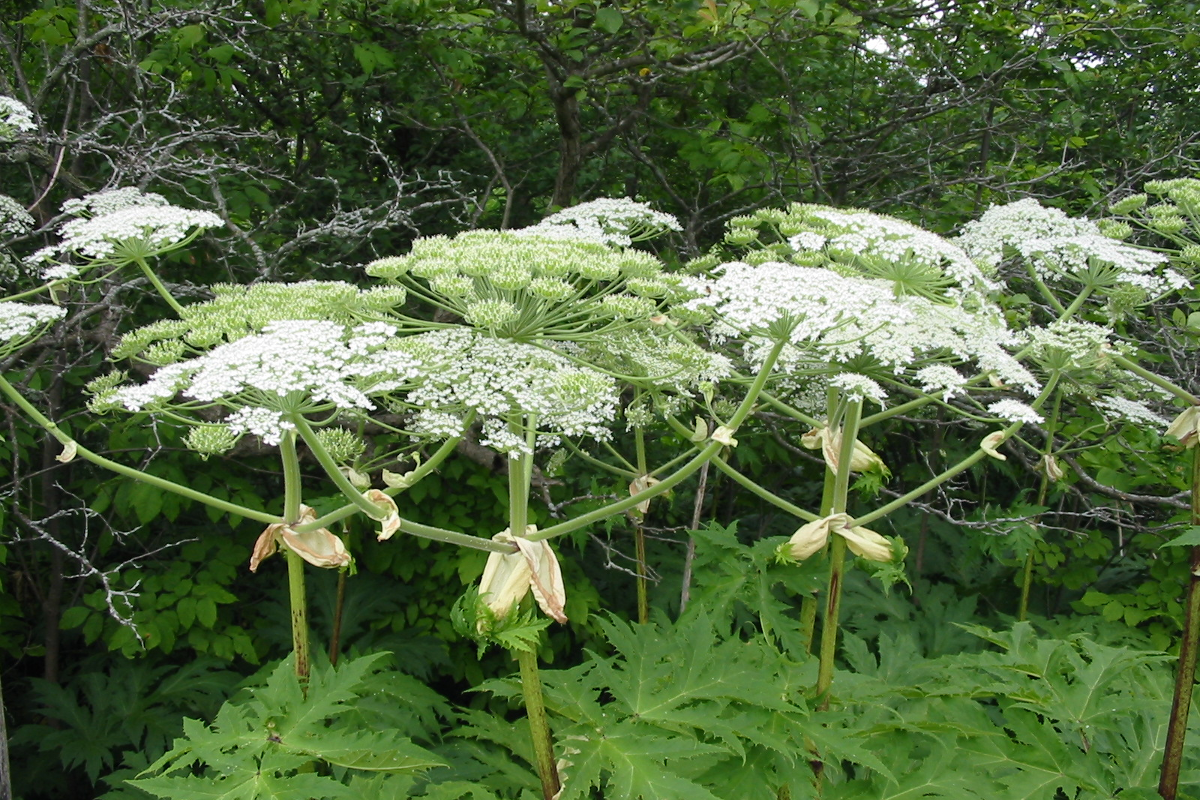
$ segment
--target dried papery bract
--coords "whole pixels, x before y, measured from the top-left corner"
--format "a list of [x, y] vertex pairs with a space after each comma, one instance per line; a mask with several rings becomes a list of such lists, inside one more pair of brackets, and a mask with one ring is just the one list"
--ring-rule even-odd
[[794, 560], [805, 560], [811, 557], [823, 549], [828, 541], [833, 526], [841, 526], [850, 520], [846, 514], [835, 514], [807, 523], [799, 528], [785, 544], [781, 547], [779, 552], [782, 557]]
[[267, 526], [254, 545], [250, 565], [251, 572], [256, 572], [260, 563], [283, 547], [290, 549], [307, 562], [315, 566], [325, 568], [340, 568], [348, 566], [353, 561], [341, 539], [325, 528], [303, 533], [295, 532], [295, 526], [315, 521], [317, 517], [314, 508], [301, 506], [300, 519], [293, 523], [277, 523]]
[[[506, 617], [531, 590], [541, 610], [561, 624], [567, 621], [564, 611], [565, 601], [565, 588], [556, 555], [547, 541], [532, 542], [522, 537], [514, 537], [506, 530], [492, 537], [494, 541], [517, 546], [516, 553], [490, 553], [479, 587], [479, 597], [496, 618]], [[526, 536], [536, 531], [536, 526], [531, 525], [526, 528]], [[479, 626], [487, 625], [482, 619]]]
[[984, 438], [980, 444], [980, 448], [988, 455], [998, 460], [1006, 461], [1007, 457], [998, 451], [998, 447], [1002, 444], [1007, 437], [1003, 431], [995, 431]]
[[[629, 484], [629, 491], [631, 496], [635, 496], [660, 482], [658, 479], [648, 475], [642, 475]], [[636, 504], [635, 509], [639, 515], [644, 517], [649, 512], [650, 500], [648, 499]]]
[[1065, 474], [1055, 457], [1051, 454], [1047, 454], [1042, 457], [1040, 467], [1049, 481], [1056, 482], [1063, 480]]
[[832, 534], [845, 537], [848, 548], [858, 556], [877, 562], [890, 562], [893, 557], [892, 545], [886, 538], [866, 528], [851, 526], [852, 518], [846, 513], [835, 513], [808, 523], [797, 530], [789, 540], [779, 550], [779, 555], [785, 559], [801, 561], [809, 558], [822, 550]]
[[871, 561], [883, 563], [891, 561], [893, 557], [892, 545], [885, 537], [864, 527], [851, 527], [847, 525], [843, 525], [835, 530], [844, 537], [850, 550], [856, 555]]
[[[812, 429], [801, 437], [801, 443], [808, 449], [821, 449], [828, 468], [834, 473], [838, 471], [842, 440], [842, 429], [834, 430], [827, 426], [819, 429]], [[856, 438], [850, 464], [850, 470], [857, 473], [878, 472], [886, 477], [890, 475], [890, 471], [880, 457], [866, 445]]]
[[1175, 437], [1185, 449], [1194, 447], [1200, 437], [1200, 406], [1190, 406], [1178, 415], [1171, 423], [1166, 430], [1166, 434]]
[[378, 541], [385, 541], [391, 538], [400, 528], [399, 511], [394, 499], [381, 490], [371, 489], [363, 494], [368, 500], [387, 509], [388, 514], [379, 520], [381, 528], [378, 534]]

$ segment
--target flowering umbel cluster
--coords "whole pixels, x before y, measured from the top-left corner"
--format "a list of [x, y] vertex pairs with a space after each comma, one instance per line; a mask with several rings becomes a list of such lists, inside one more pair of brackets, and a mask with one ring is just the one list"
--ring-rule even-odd
[[26, 260], [29, 265], [43, 266], [42, 277], [46, 280], [72, 279], [89, 267], [96, 265], [118, 266], [156, 256], [185, 245], [205, 230], [223, 225], [221, 218], [210, 212], [185, 209], [170, 205], [161, 195], [141, 192], [131, 187], [98, 193], [64, 203], [63, 212], [76, 218], [63, 223], [60, 230], [61, 243], [37, 251]]
[[1168, 259], [1161, 253], [1124, 243], [1105, 234], [1097, 224], [1089, 220], [1072, 218], [1060, 210], [1043, 207], [1035, 199], [1026, 199], [1005, 205], [991, 207], [979, 220], [967, 223], [958, 242], [971, 256], [998, 269], [1011, 255], [1020, 257], [1023, 264], [1031, 265], [1037, 277], [1050, 283], [1066, 282], [1106, 290], [1123, 285], [1135, 287], [1152, 296], [1187, 287], [1190, 283], [1175, 270], [1166, 266]]
[[37, 128], [30, 110], [25, 104], [9, 96], [0, 95], [0, 141], [12, 140], [19, 133], [33, 130]]
[[333, 411], [362, 412], [376, 408], [370, 397], [406, 384], [421, 374], [418, 360], [393, 348], [395, 327], [379, 322], [350, 327], [329, 321], [280, 321], [266, 325], [263, 333], [244, 337], [216, 347], [198, 357], [162, 366], [144, 385], [107, 387], [91, 403], [97, 411], [121, 407], [130, 411], [159, 410], [181, 415], [214, 405], [230, 411], [224, 422], [232, 434], [254, 433], [270, 444], [278, 444], [286, 430], [294, 428], [293, 415], [321, 414]]
[[59, 306], [40, 304], [30, 304], [8, 301], [0, 301], [0, 356], [8, 355], [43, 331], [47, 327], [65, 316], [67, 310]]

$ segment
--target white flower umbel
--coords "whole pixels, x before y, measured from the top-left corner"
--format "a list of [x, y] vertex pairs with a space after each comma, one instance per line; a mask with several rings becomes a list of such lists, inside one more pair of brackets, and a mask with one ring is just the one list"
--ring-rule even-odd
[[572, 238], [600, 243], [612, 247], [626, 247], [637, 241], [647, 240], [667, 231], [680, 231], [681, 227], [674, 216], [656, 211], [646, 204], [623, 198], [617, 199], [602, 198], [577, 205], [552, 214], [537, 225], [516, 231], [516, 235], [555, 238]]
[[52, 305], [34, 305], [8, 301], [1, 301], [0, 306], [0, 354], [8, 354], [45, 327], [63, 318], [66, 312], [64, 308]]
[[917, 371], [915, 376], [923, 391], [930, 393], [942, 392], [942, 399], [947, 400], [962, 392], [968, 380], [952, 367], [942, 364], [934, 364]]
[[538, 445], [552, 446], [563, 436], [607, 440], [616, 412], [618, 393], [614, 380], [596, 371], [575, 365], [562, 356], [534, 346], [483, 336], [464, 329], [451, 329], [408, 337], [397, 342], [395, 351], [407, 354], [420, 364], [420, 380], [390, 395], [392, 407], [418, 411], [410, 426], [415, 435], [440, 438], [461, 433], [463, 418], [472, 410], [485, 420], [483, 442], [512, 457], [529, 453], [529, 444], [504, 426], [515, 417], [531, 417], [539, 432]]
[[[998, 286], [986, 276], [972, 258], [959, 246], [927, 230], [895, 218], [860, 210], [810, 205], [798, 207], [792, 214], [803, 218], [812, 229], [826, 238], [823, 248], [837, 259], [858, 267], [866, 277], [878, 277], [893, 280], [901, 291], [905, 291], [905, 278], [912, 279], [916, 285], [910, 288], [917, 291], [921, 278], [932, 282], [939, 273], [949, 279], [948, 285], [956, 284], [965, 289], [993, 289]], [[797, 245], [804, 245], [804, 239], [798, 236], [791, 240]], [[847, 260], [846, 255], [858, 256]]]
[[711, 309], [717, 319], [711, 334], [718, 340], [747, 336], [746, 357], [756, 368], [779, 336], [786, 335], [793, 348], [783, 352], [778, 365], [782, 373], [816, 375], [829, 372], [830, 365], [865, 362], [884, 373], [897, 377], [935, 363], [976, 361], [978, 372], [995, 373], [1003, 380], [1036, 395], [1039, 382], [1006, 351], [1018, 342], [997, 310], [977, 300], [975, 312], [958, 305], [914, 295], [897, 296], [891, 281], [843, 276], [831, 270], [774, 262], [754, 266], [738, 262], [718, 266], [716, 279], [694, 284], [701, 297], [688, 305]]
[[608, 373], [624, 375], [632, 382], [644, 388], [688, 394], [706, 384], [715, 384], [732, 374], [732, 365], [727, 357], [705, 349], [678, 332], [673, 333], [660, 326], [652, 325], [631, 328], [596, 337], [582, 346], [563, 345], [563, 350], [573, 357]]
[[966, 225], [958, 242], [972, 256], [989, 265], [998, 266], [1013, 253], [1031, 265], [1039, 278], [1050, 283], [1070, 280], [1100, 288], [1124, 284], [1139, 288], [1152, 295], [1189, 286], [1189, 282], [1174, 270], [1164, 267], [1168, 259], [1161, 253], [1123, 243], [1104, 234], [1096, 224], [1088, 220], [1072, 218], [1060, 210], [1041, 206], [1036, 200], [1027, 199], [1001, 206], [993, 206], [981, 218]]
[[1095, 405], [1107, 417], [1154, 429], [1163, 429], [1169, 424], [1167, 420], [1152, 410], [1142, 402], [1128, 399], [1120, 396], [1109, 396], [1095, 400]]
[[881, 405], [886, 402], [886, 394], [883, 388], [875, 381], [863, 375], [852, 373], [842, 373], [829, 379], [829, 384], [841, 389], [847, 399], [856, 401], [865, 399], [869, 399]]
[[1112, 331], [1108, 328], [1085, 322], [1067, 320], [1054, 322], [1045, 327], [1035, 326], [1026, 330], [1030, 346], [1029, 355], [1046, 370], [1072, 370], [1085, 373], [1094, 373], [1107, 365], [1107, 355], [1112, 349], [1109, 341]]
[[5, 194], [0, 194], [0, 235], [17, 235], [25, 233], [32, 229], [35, 224], [34, 218], [27, 212], [23, 206], [11, 197]]
[[996, 289], [998, 285], [960, 247], [938, 235], [898, 219], [857, 209], [838, 209], [820, 205], [793, 204], [785, 210], [765, 209], [752, 215], [731, 220], [726, 242], [736, 248], [746, 250], [742, 260], [753, 263], [772, 261], [789, 261], [802, 266], [827, 267], [841, 274], [889, 280], [897, 294], [918, 295], [934, 301], [954, 300], [966, 294], [983, 295]]
[[1011, 422], [1019, 422], [1033, 424], [1041, 424], [1045, 419], [1034, 409], [1028, 405], [1012, 399], [1004, 399], [988, 405], [988, 411], [995, 416]]
[[[270, 444], [276, 444], [291, 425], [284, 415], [326, 412], [336, 409], [361, 413], [376, 407], [368, 395], [383, 393], [412, 382], [420, 373], [421, 364], [413, 357], [390, 348], [396, 328], [382, 323], [370, 323], [351, 328], [332, 322], [306, 321], [282, 321], [269, 324], [264, 332], [217, 347], [202, 356], [160, 368], [144, 385], [117, 388], [103, 398], [108, 405], [118, 404], [131, 411], [172, 408], [187, 410], [216, 404], [232, 411], [228, 423], [235, 432], [253, 432]], [[178, 394], [186, 400], [181, 404], [171, 403]]]
[[35, 130], [36, 126], [31, 112], [25, 104], [9, 96], [0, 95], [0, 141], [10, 140], [19, 132]]
[[135, 190], [123, 189], [98, 194], [64, 204], [64, 210], [78, 216], [64, 224], [60, 230], [61, 241], [58, 245], [40, 250], [27, 259], [27, 263], [47, 265], [42, 277], [47, 280], [63, 277], [54, 262], [73, 256], [83, 260], [86, 266], [99, 263], [117, 265], [148, 259], [184, 245], [204, 230], [224, 225], [223, 221], [212, 212], [190, 210], [169, 205], [158, 195], [140, 193]]
[[107, 190], [64, 201], [62, 208], [63, 212], [76, 217], [92, 218], [137, 207], [161, 207], [169, 205], [168, 201], [160, 194], [142, 191], [134, 187], [123, 187]]

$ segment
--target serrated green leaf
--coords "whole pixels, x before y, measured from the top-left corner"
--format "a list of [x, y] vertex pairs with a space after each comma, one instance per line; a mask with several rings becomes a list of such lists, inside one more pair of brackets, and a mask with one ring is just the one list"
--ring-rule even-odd
[[284, 739], [282, 745], [295, 751], [304, 752], [334, 765], [363, 771], [396, 773], [420, 771], [448, 765], [444, 760], [413, 743], [405, 737], [394, 736], [390, 732], [346, 731], [332, 730], [304, 744]]
[[1183, 534], [1161, 545], [1160, 548], [1173, 547], [1187, 547], [1200, 545], [1200, 526], [1191, 526]]

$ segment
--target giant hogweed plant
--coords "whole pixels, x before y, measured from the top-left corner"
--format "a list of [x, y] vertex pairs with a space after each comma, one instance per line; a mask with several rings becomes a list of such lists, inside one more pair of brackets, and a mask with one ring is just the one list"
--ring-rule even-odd
[[[77, 457], [267, 526], [255, 545], [250, 569], [280, 549], [287, 556], [295, 675], [302, 688], [311, 677], [304, 579], [305, 565], [346, 570], [353, 557], [328, 526], [358, 512], [378, 521], [381, 540], [400, 532], [494, 552], [477, 603], [466, 609], [472, 631], [513, 649], [520, 661], [544, 794], [559, 790], [544, 719], [540, 718], [535, 645], [542, 624], [516, 606], [531, 589], [550, 616], [564, 622], [564, 590], [549, 539], [624, 510], [679, 483], [722, 447], [720, 431], [668, 471], [637, 502], [630, 498], [541, 531], [527, 523], [534, 454], [565, 439], [608, 441], [623, 385], [677, 410], [697, 387], [725, 375], [725, 360], [700, 349], [669, 313], [672, 303], [691, 295], [650, 255], [619, 246], [625, 229], [642, 236], [666, 219], [634, 204], [607, 203], [558, 224], [523, 233], [478, 232], [419, 242], [408, 256], [376, 261], [366, 271], [391, 283], [366, 291], [345, 284], [312, 282], [283, 286], [215, 287], [213, 300], [187, 306], [172, 302], [173, 317], [128, 333], [114, 353], [155, 369], [146, 382], [132, 383], [119, 371], [93, 381], [91, 410], [145, 412], [187, 428], [185, 443], [202, 456], [228, 451], [246, 434], [278, 449], [283, 487], [282, 514], [252, 510], [111, 461], [82, 446], [6, 383], [0, 385], [13, 403], [62, 442], [64, 460]], [[97, 213], [85, 225], [65, 224], [62, 245], [34, 253], [33, 262], [70, 258], [83, 263], [47, 266], [42, 291], [86, 293], [92, 283], [132, 264], [147, 273], [149, 258], [185, 244], [210, 221], [125, 190], [86, 199], [75, 205]], [[509, 528], [493, 537], [462, 534], [400, 517], [393, 497], [435, 470], [463, 437], [471, 433], [507, 460]], [[57, 305], [35, 306], [4, 302], [6, 356], [63, 313]], [[300, 447], [307, 449], [345, 500], [343, 507], [322, 515], [304, 503]], [[381, 472], [381, 488], [371, 488], [361, 435], [366, 428], [390, 433], [399, 444], [394, 452], [374, 455], [377, 463], [407, 462], [412, 468], [403, 473]], [[728, 421], [735, 427], [750, 414], [756, 389]], [[428, 313], [414, 315], [409, 290]], [[588, 353], [604, 353], [603, 366], [589, 364]], [[295, 772], [287, 759], [273, 773]], [[328, 763], [359, 762], [344, 754]]]
[[[796, 635], [764, 642], [762, 676], [789, 673], [780, 698], [728, 688], [742, 681], [737, 670], [713, 703], [769, 711], [787, 733], [753, 743], [784, 758], [764, 773], [766, 790], [796, 796], [840, 791], [839, 764], [846, 760], [894, 785], [900, 778], [872, 753], [799, 724], [809, 695], [832, 729], [853, 724], [835, 680], [840, 610], [850, 551], [890, 583], [900, 579], [905, 546], [866, 527], [990, 456], [1027, 424], [1042, 423], [1049, 402], [1056, 420], [1064, 380], [1087, 383], [1090, 362], [1103, 359], [1158, 385], [1166, 385], [1109, 343], [1110, 333], [1075, 320], [1091, 296], [1130, 285], [1150, 294], [1181, 284], [1158, 256], [1102, 238], [1062, 245], [1071, 256], [1091, 245], [1083, 269], [1058, 265], [1045, 249], [1019, 253], [1058, 318], [1021, 335], [1010, 331], [992, 297], [1004, 287], [996, 258], [887, 217], [802, 205], [734, 221], [727, 241], [742, 259], [694, 264], [687, 278], [628, 244], [674, 223], [636, 204], [602, 200], [518, 232], [479, 231], [418, 241], [408, 255], [377, 260], [365, 272], [381, 282], [368, 290], [334, 282], [214, 287], [212, 301], [182, 305], [150, 267], [153, 258], [187, 243], [216, 220], [125, 189], [75, 202], [60, 244], [35, 254], [46, 283], [20, 296], [87, 297], [96, 283], [136, 266], [169, 305], [174, 316], [124, 335], [113, 353], [155, 371], [142, 383], [116, 372], [93, 381], [93, 411], [146, 413], [187, 428], [186, 444], [202, 456], [229, 451], [246, 434], [278, 450], [283, 489], [278, 515], [242, 507], [104, 458], [83, 446], [1, 379], [0, 391], [63, 444], [63, 459], [80, 458], [267, 526], [255, 545], [251, 568], [280, 549], [286, 554], [293, 634], [292, 695], [277, 674], [262, 707], [226, 706], [213, 729], [198, 727], [154, 765], [140, 788], [163, 797], [233, 791], [250, 797], [332, 795], [375, 771], [378, 791], [394, 789], [384, 778], [446, 763], [403, 737], [351, 733], [334, 722], [348, 713], [368, 667], [314, 674], [308, 646], [304, 573], [309, 566], [348, 569], [353, 557], [329, 526], [358, 513], [377, 521], [381, 539], [402, 533], [491, 552], [482, 583], [455, 611], [463, 631], [515, 652], [533, 762], [544, 798], [581, 796], [602, 783], [625, 796], [657, 796], [707, 782], [703, 759], [719, 752], [718, 739], [744, 760], [748, 750], [705, 709], [691, 710], [692, 729], [678, 741], [646, 740], [640, 762], [603, 734], [595, 751], [553, 738], [535, 650], [547, 617], [563, 621], [565, 590], [551, 540], [617, 514], [638, 511], [711, 461], [741, 486], [804, 523], [773, 556], [822, 581], [806, 583], [796, 626], [774, 625]], [[508, 528], [492, 536], [463, 534], [401, 517], [393, 498], [432, 472], [467, 435], [503, 456], [508, 474]], [[980, 447], [961, 462], [874, 508], [853, 508], [850, 481], [879, 482], [888, 469], [861, 439], [894, 415], [916, 416], [933, 407], [979, 425]], [[800, 440], [825, 458], [825, 492], [806, 508], [776, 496], [737, 470], [726, 456], [757, 409], [793, 418]], [[631, 479], [629, 497], [538, 530], [528, 520], [535, 461], [550, 447]], [[65, 313], [59, 305], [30, 305], [9, 300], [0, 305], [5, 357], [14, 354]], [[321, 515], [303, 502], [301, 448], [309, 452], [345, 504]], [[661, 466], [647, 464], [644, 432], [659, 423], [678, 431], [683, 451]], [[694, 761], [686, 783], [641, 784], [669, 758]], [[584, 698], [583, 675], [551, 685], [550, 702], [563, 714], [562, 690]], [[628, 458], [614, 447], [613, 429], [622, 415], [637, 445]], [[814, 674], [784, 668], [806, 664], [819, 606], [823, 609]], [[366, 456], [363, 433], [389, 433], [395, 450]], [[299, 713], [296, 737], [260, 731]], [[1073, 298], [1062, 303], [1055, 277], [1083, 282]], [[574, 715], [578, 724], [595, 724], [595, 706]], [[607, 629], [613, 641], [633, 642], [615, 624]], [[658, 723], [680, 733], [679, 720], [664, 718]]]

